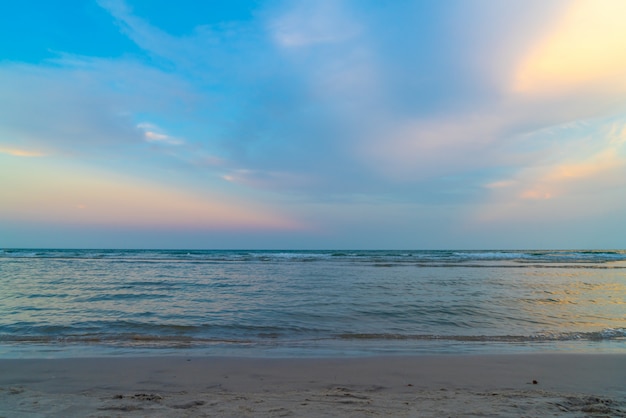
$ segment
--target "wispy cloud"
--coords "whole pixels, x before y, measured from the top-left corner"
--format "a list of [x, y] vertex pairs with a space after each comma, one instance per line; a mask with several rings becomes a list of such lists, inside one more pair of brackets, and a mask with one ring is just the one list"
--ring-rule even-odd
[[132, 62], [84, 59], [74, 57], [69, 60], [65, 59], [42, 66], [12, 64], [0, 66], [0, 80], [4, 105], [0, 114], [0, 130], [2, 134], [2, 142], [9, 141], [39, 148], [52, 153], [83, 155], [110, 151], [118, 152], [120, 146], [142, 142], [142, 134], [135, 128], [134, 113], [168, 110], [159, 104], [165, 95], [170, 102], [172, 97], [168, 89], [182, 84], [161, 72], [143, 68]]
[[[186, 228], [204, 230], [248, 229], [253, 230], [296, 230], [304, 228], [303, 224], [292, 218], [260, 203], [253, 203], [216, 191], [197, 194], [182, 188], [112, 173], [102, 173], [74, 163], [64, 164], [49, 161], [44, 164], [32, 164], [12, 165], [13, 187], [6, 188], [0, 198], [2, 205], [0, 220], [11, 220], [23, 222], [40, 222], [45, 221], [71, 225], [98, 225], [102, 227], [121, 225], [143, 228]], [[81, 176], [76, 176], [76, 168], [80, 168]]]
[[23, 157], [40, 157], [46, 155], [43, 153], [38, 151], [34, 151], [12, 148], [0, 148], [0, 153], [7, 154], [12, 156]]
[[[622, 190], [625, 171], [624, 116], [626, 109], [626, 33], [620, 20], [625, 8], [620, 0], [586, 1], [429, 2], [293, 1], [260, 2], [248, 21], [199, 24], [173, 34], [133, 9], [131, 0], [101, 0], [97, 2], [123, 36], [137, 45], [139, 53], [109, 57], [59, 53], [55, 59], [35, 64], [0, 62], [0, 152], [14, 156], [34, 156], [36, 152], [68, 161], [84, 161], [128, 176], [188, 188], [199, 195], [242, 200], [244, 206], [262, 202], [278, 213], [287, 206], [294, 216], [331, 229], [347, 221], [355, 207], [370, 207], [366, 225], [386, 213], [402, 213], [389, 221], [400, 231], [407, 224], [423, 225], [445, 212], [438, 224], [515, 219], [531, 222], [533, 216], [556, 217], [575, 201], [579, 215], [601, 210], [586, 202], [591, 194], [607, 208], [626, 205], [615, 190]], [[219, 212], [185, 194], [189, 207], [180, 213], [208, 220], [201, 212], [223, 219], [233, 206], [228, 204]], [[99, 206], [78, 197], [72, 205], [85, 205], [85, 212]]]
[[[559, 147], [567, 147], [535, 159], [534, 164], [529, 163], [517, 171], [513, 177], [496, 181], [485, 185], [490, 191], [489, 203], [481, 206], [476, 216], [483, 222], [527, 220], [537, 216], [537, 211], [541, 211], [543, 219], [559, 220], [564, 216], [582, 219], [615, 211], [621, 203], [621, 192], [626, 186], [626, 123], [623, 118], [600, 121], [599, 128], [594, 127], [584, 137], [577, 137], [577, 130], [567, 126], [555, 135], [566, 137], [569, 141]], [[544, 141], [556, 133], [543, 132], [541, 136]]]
[[348, 16], [346, 11], [342, 7], [346, 2], [327, 0], [322, 0], [314, 2], [300, 1], [292, 2], [287, 10], [281, 13], [270, 21], [269, 27], [274, 38], [279, 45], [289, 48], [307, 47], [328, 44], [333, 44], [349, 40], [357, 36], [360, 30], [359, 24]]
[[185, 142], [181, 139], [173, 137], [164, 133], [163, 133], [162, 129], [155, 125], [148, 123], [143, 122], [136, 126], [144, 132], [144, 137], [147, 142], [161, 143], [171, 145], [181, 145]]

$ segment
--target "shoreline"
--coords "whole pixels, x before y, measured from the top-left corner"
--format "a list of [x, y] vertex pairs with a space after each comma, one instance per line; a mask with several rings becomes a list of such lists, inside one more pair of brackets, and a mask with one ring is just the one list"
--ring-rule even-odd
[[33, 359], [0, 359], [0, 417], [79, 416], [239, 416], [478, 416], [485, 413], [500, 416], [626, 416], [625, 355], [621, 354], [530, 354], [433, 355], [341, 358], [297, 358], [179, 357], [120, 357]]

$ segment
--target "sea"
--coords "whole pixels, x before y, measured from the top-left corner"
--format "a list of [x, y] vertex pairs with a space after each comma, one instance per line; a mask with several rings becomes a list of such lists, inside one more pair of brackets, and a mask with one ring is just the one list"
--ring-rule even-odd
[[48, 358], [104, 356], [189, 355], [259, 357], [342, 357], [390, 355], [529, 353], [537, 352], [626, 353], [626, 250], [426, 251], [148, 250], [38, 249], [1, 249], [0, 254], [0, 358]]

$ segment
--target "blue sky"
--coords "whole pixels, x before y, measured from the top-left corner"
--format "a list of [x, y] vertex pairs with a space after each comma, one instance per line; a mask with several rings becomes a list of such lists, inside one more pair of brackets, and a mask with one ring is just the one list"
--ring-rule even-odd
[[378, 1], [356, 0], [198, 2], [194, 1], [103, 0], [54, 2], [27, 0], [4, 4], [0, 24], [0, 198], [0, 247], [237, 248], [623, 248], [626, 224], [626, 31], [620, 17], [626, 15], [626, 4], [620, 0], [576, 1]]

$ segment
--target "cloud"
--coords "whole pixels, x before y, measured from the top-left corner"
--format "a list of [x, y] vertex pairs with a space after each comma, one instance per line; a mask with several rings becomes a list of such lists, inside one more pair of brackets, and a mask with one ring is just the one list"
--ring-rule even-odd
[[226, 23], [215, 25], [200, 25], [189, 29], [187, 35], [175, 36], [160, 28], [151, 24], [148, 20], [134, 14], [133, 8], [123, 0], [98, 0], [98, 4], [112, 15], [121, 32], [146, 53], [149, 65], [171, 72], [175, 72], [180, 78], [192, 78], [197, 88], [221, 89], [225, 77], [239, 76], [242, 71], [256, 61], [255, 55], [264, 53], [258, 49], [259, 41], [255, 38], [261, 35], [256, 27], [248, 27], [234, 23]]
[[184, 144], [184, 140], [170, 136], [166, 134], [162, 133], [162, 129], [157, 126], [153, 124], [143, 122], [137, 125], [137, 128], [141, 129], [144, 133], [144, 137], [147, 142], [168, 144], [169, 145], [180, 145]]
[[617, 92], [623, 93], [626, 89], [626, 30], [622, 18], [626, 13], [626, 3], [619, 0], [605, 0], [597, 1], [581, 0], [570, 3], [569, 7], [548, 35], [540, 39], [523, 61], [515, 75], [513, 89], [521, 94], [544, 95], [562, 94], [572, 90], [583, 91], [587, 94]]
[[71, 225], [128, 226], [144, 228], [183, 228], [205, 230], [264, 230], [283, 231], [303, 229], [303, 225], [291, 217], [263, 205], [240, 199], [218, 192], [193, 193], [181, 187], [175, 187], [108, 172], [104, 173], [71, 163], [50, 162], [43, 164], [10, 164], [11, 187], [6, 187], [0, 199], [2, 206], [0, 220], [12, 220], [18, 222], [39, 222], [43, 221]]
[[[89, 77], [79, 71], [67, 71], [54, 67], [43, 69], [25, 65], [3, 65], [0, 69], [0, 81], [2, 100], [0, 120], [1, 141], [8, 146], [23, 146], [41, 148], [45, 152], [61, 150], [66, 153], [73, 153], [84, 144], [88, 147], [106, 143], [113, 143], [121, 138], [132, 137], [132, 133], [124, 129], [122, 119], [116, 117], [107, 107], [107, 97], [97, 90]], [[107, 111], [102, 111], [103, 106]]]
[[322, 0], [314, 2], [298, 1], [292, 2], [288, 10], [280, 13], [278, 17], [272, 19], [269, 27], [276, 42], [281, 46], [288, 48], [297, 48], [328, 44], [333, 44], [350, 40], [359, 34], [360, 29], [358, 24], [347, 16], [347, 12], [342, 9], [342, 1]]
[[[551, 4], [547, 6], [537, 3], [530, 5], [533, 13], [522, 9], [520, 22], [511, 18], [511, 10], [518, 10], [519, 3], [506, 3], [506, 7], [486, 7], [478, 2], [468, 2], [462, 7], [467, 14], [457, 26], [459, 37], [467, 33], [470, 40], [480, 43], [467, 45], [473, 56], [454, 49], [469, 42], [455, 37], [450, 50], [455, 54], [442, 70], [442, 80], [454, 88], [448, 98], [448, 86], [439, 84], [439, 77], [429, 72], [438, 69], [437, 54], [431, 66], [424, 67], [406, 58], [399, 58], [389, 64], [378, 64], [377, 91], [393, 92], [392, 96], [376, 95], [377, 100], [359, 110], [361, 126], [353, 125], [353, 136], [360, 139], [351, 145], [359, 161], [393, 183], [428, 182], [450, 175], [463, 175], [469, 187], [484, 176], [492, 177], [486, 183], [502, 183], [501, 172], [519, 172], [533, 169], [537, 156], [578, 152], [568, 144], [573, 141], [571, 136], [546, 141], [530, 135], [537, 131], [563, 127], [574, 121], [589, 121], [593, 125], [608, 117], [612, 118], [624, 111], [626, 104], [621, 86], [624, 77], [620, 56], [625, 49], [618, 45], [626, 36], [610, 37], [623, 31], [617, 12], [611, 18], [601, 5], [592, 2]], [[584, 62], [591, 56], [596, 73], [586, 73], [589, 78], [560, 84], [556, 79], [568, 80], [568, 73], [577, 73], [576, 65], [563, 64], [557, 73], [541, 74], [541, 66], [535, 66], [535, 53], [523, 53], [527, 50], [534, 51], [540, 45], [552, 45], [543, 53], [546, 57], [559, 56], [553, 48], [568, 48], [568, 62]], [[438, 93], [432, 108], [423, 110], [418, 106], [406, 106], [391, 77], [399, 63], [405, 63], [407, 70], [399, 80], [417, 97], [429, 92], [428, 82], [415, 85], [414, 80], [423, 77], [433, 83]], [[575, 25], [565, 31], [561, 22], [567, 21], [571, 27], [573, 18], [591, 23], [597, 27], [607, 23], [584, 44], [597, 47], [592, 53], [575, 47], [579, 28]], [[523, 88], [510, 82], [530, 73], [539, 84]], [[540, 199], [554, 194], [529, 190], [525, 196]], [[463, 73], [453, 74], [457, 79], [449, 79], [456, 68], [468, 69]], [[578, 135], [587, 128], [577, 124], [578, 134], [571, 130], [569, 135]], [[497, 41], [486, 40], [481, 37], [493, 32]], [[542, 88], [543, 81], [559, 89]], [[381, 59], [392, 52], [377, 51]], [[619, 75], [619, 79], [606, 78], [609, 74]], [[614, 9], [621, 6], [614, 2], [608, 2]], [[472, 84], [479, 86], [475, 91], [470, 88]], [[495, 21], [484, 21], [487, 15]], [[542, 81], [544, 76], [556, 78]], [[552, 41], [557, 32], [558, 41]], [[577, 155], [568, 155], [573, 161]], [[471, 25], [483, 25], [480, 29]]]
[[[67, 55], [36, 65], [0, 63], [0, 148], [7, 150], [32, 150], [122, 167], [127, 175], [191, 187], [199, 194], [223, 191], [220, 200], [247, 194], [244, 206], [263, 201], [301, 213], [323, 222], [311, 208], [324, 206], [323, 216], [329, 225], [368, 204], [375, 208], [365, 223], [396, 207], [404, 216], [394, 222], [420, 224], [419, 215], [446, 207], [446, 226], [455, 216], [464, 220], [471, 206], [482, 213], [481, 223], [494, 219], [530, 219], [526, 212], [554, 214], [566, 209], [566, 201], [579, 203], [578, 213], [585, 213], [584, 195], [597, 193], [608, 206], [618, 205], [619, 197], [609, 197], [611, 187], [622, 187], [624, 149], [617, 140], [624, 108], [623, 30], [614, 16], [608, 16], [593, 2], [386, 2], [335, 1], [262, 3], [250, 21], [191, 27], [177, 36], [149, 22], [158, 21], [134, 13], [131, 1], [101, 0], [113, 23], [143, 51], [131, 57], [104, 58]], [[218, 213], [204, 201], [179, 213], [201, 217], [203, 209], [221, 219], [231, 206]], [[78, 199], [88, 212], [99, 205]], [[619, 4], [606, 1], [607, 9], [616, 12]], [[591, 52], [571, 45], [596, 45]], [[340, 201], [346, 211], [329, 209]], [[171, 202], [178, 199], [165, 192]]]
[[[580, 117], [590, 117], [601, 108], [613, 110], [609, 98], [597, 97], [591, 103], [565, 102], [558, 96], [551, 100], [530, 97], [492, 79], [508, 80], [526, 65], [504, 67], [499, 64], [522, 49], [521, 33], [534, 40], [547, 30], [527, 32], [531, 18], [558, 7], [534, 3], [492, 7], [475, 1], [461, 6], [465, 17], [442, 6], [401, 3], [381, 7], [353, 2], [278, 2], [257, 15], [257, 21], [225, 27], [209, 26], [190, 27], [187, 35], [174, 36], [134, 14], [132, 7], [120, 0], [102, 0], [99, 4], [109, 12], [124, 33], [148, 54], [134, 60], [63, 56], [54, 67], [30, 69], [49, 92], [43, 96], [47, 108], [55, 107], [53, 118], [42, 117], [30, 128], [23, 122], [21, 132], [41, 126], [40, 132], [21, 136], [24, 145], [46, 135], [49, 145], [64, 146], [66, 152], [106, 145], [142, 143], [180, 145], [176, 158], [194, 166], [207, 153], [229, 171], [220, 175], [236, 177], [233, 173], [266, 173], [264, 182], [246, 181], [250, 187], [267, 187], [275, 178], [274, 187], [316, 193], [325, 187], [338, 192], [359, 189], [362, 178], [368, 178], [372, 193], [387, 189], [391, 183], [421, 183], [430, 179], [493, 167], [492, 160], [513, 159], [501, 151], [520, 134]], [[36, 107], [37, 94], [27, 92], [24, 109]], [[27, 84], [36, 84], [13, 68], [4, 68]], [[286, 177], [316, 179], [305, 183], [281, 180]], [[11, 114], [4, 126], [25, 116]], [[182, 121], [175, 128], [168, 127], [168, 119]], [[160, 129], [142, 126], [149, 120]], [[72, 120], [71, 128], [57, 122]]]
[[299, 176], [289, 172], [263, 171], [256, 171], [245, 169], [229, 170], [226, 174], [222, 175], [223, 179], [232, 183], [244, 185], [253, 188], [275, 190], [296, 189], [300, 187], [305, 187], [309, 186], [313, 179]]
[[183, 83], [161, 72], [124, 60], [116, 62], [108, 60], [71, 57], [47, 65], [7, 64], [0, 66], [0, 82], [2, 102], [0, 116], [1, 141], [5, 146], [24, 147], [35, 147], [43, 152], [70, 155], [85, 155], [101, 153], [119, 152], [119, 147], [143, 142], [142, 133], [136, 128], [135, 115], [139, 113], [159, 112], [169, 110], [170, 106], [161, 104], [166, 100], [170, 103], [185, 90]]
[[0, 148], [0, 153], [7, 154], [12, 156], [23, 157], [40, 157], [45, 155], [44, 153], [37, 151], [32, 151], [20, 149], [10, 148]]
[[626, 186], [626, 122], [621, 118], [611, 118], [597, 121], [591, 128], [591, 132], [582, 137], [578, 136], [578, 129], [565, 125], [560, 132], [539, 132], [540, 137], [544, 141], [554, 135], [568, 140], [561, 142], [561, 147], [568, 147], [560, 152], [546, 153], [517, 171], [513, 177], [499, 180], [484, 185], [490, 192], [489, 200], [477, 209], [476, 218], [481, 222], [496, 222], [517, 220], [548, 219], [558, 220], [565, 218], [583, 219], [613, 212], [624, 204], [622, 191]]
[[394, 120], [388, 122], [383, 132], [375, 132], [359, 150], [363, 159], [382, 174], [396, 181], [426, 180], [438, 176], [459, 173], [494, 164], [489, 162], [494, 156], [490, 149], [494, 142], [498, 140], [507, 121], [499, 119], [499, 115], [486, 113], [466, 114], [438, 119]]

